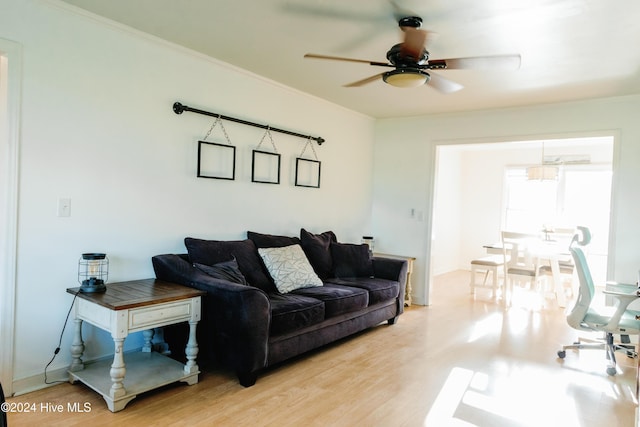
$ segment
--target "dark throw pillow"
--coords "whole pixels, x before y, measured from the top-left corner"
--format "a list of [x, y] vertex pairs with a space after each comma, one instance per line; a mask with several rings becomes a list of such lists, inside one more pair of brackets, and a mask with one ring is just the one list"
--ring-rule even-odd
[[368, 245], [364, 244], [331, 243], [330, 247], [333, 263], [334, 274], [336, 278], [357, 277], [373, 277], [373, 265]]
[[248, 285], [246, 279], [239, 268], [236, 258], [235, 257], [231, 260], [215, 264], [211, 266], [194, 262], [194, 267], [195, 267], [206, 274], [215, 278], [225, 280], [244, 285]]
[[280, 236], [276, 235], [265, 234], [249, 231], [247, 233], [247, 238], [254, 242], [257, 248], [263, 248], [282, 247], [300, 244], [300, 239], [297, 237]]
[[272, 292], [276, 291], [275, 287], [272, 281], [268, 276], [264, 268], [256, 247], [254, 243], [249, 239], [238, 241], [225, 241], [205, 240], [187, 237], [185, 243], [191, 264], [201, 264], [212, 266], [221, 262], [230, 261], [235, 257], [237, 261], [239, 269], [246, 279], [247, 283], [251, 286], [259, 288], [267, 292]]
[[322, 279], [326, 279], [332, 276], [333, 272], [333, 268], [332, 257], [330, 249], [330, 244], [337, 241], [335, 233], [331, 231], [327, 231], [320, 234], [314, 234], [309, 232], [302, 228], [300, 232], [300, 243], [304, 252], [317, 275]]

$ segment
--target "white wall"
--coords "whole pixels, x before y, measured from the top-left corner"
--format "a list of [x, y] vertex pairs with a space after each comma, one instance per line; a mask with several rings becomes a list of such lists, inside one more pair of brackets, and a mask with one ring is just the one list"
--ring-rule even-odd
[[[301, 226], [315, 232], [333, 229], [341, 241], [359, 242], [362, 235], [370, 232], [373, 120], [195, 53], [124, 28], [55, 1], [4, 0], [0, 10], [0, 38], [14, 40], [24, 48], [21, 135], [15, 334], [14, 392], [34, 385], [54, 351], [71, 298], [64, 290], [77, 285], [77, 260], [82, 252], [105, 251], [110, 259], [110, 282], [152, 277], [151, 255], [184, 251], [184, 236], [220, 239], [242, 239], [248, 230], [278, 234], [297, 235]], [[203, 138], [213, 120], [194, 113], [173, 114], [173, 101], [232, 116], [324, 137], [327, 143], [315, 148], [322, 163], [322, 180], [320, 190], [293, 186], [294, 161], [304, 147], [304, 140], [276, 133], [272, 134], [284, 161], [280, 185], [250, 183], [251, 152], [262, 136], [263, 130], [225, 122], [225, 126], [238, 151], [238, 168], [235, 182], [195, 178], [197, 141]], [[87, 327], [88, 359], [112, 352], [112, 343], [106, 334]], [[52, 371], [68, 365], [71, 334], [67, 329], [60, 354], [51, 367]], [[71, 217], [57, 217], [57, 199], [71, 198]], [[222, 134], [216, 130], [208, 140], [222, 141]]]
[[[637, 196], [637, 189], [640, 184], [640, 170], [637, 166], [640, 156], [640, 123], [637, 119], [637, 113], [640, 109], [640, 95], [616, 98], [490, 111], [380, 120], [376, 124], [376, 135], [373, 218], [373, 231], [379, 238], [382, 251], [394, 251], [417, 257], [414, 291], [416, 301], [429, 303], [426, 285], [430, 274], [429, 265], [431, 242], [428, 237], [432, 220], [432, 182], [434, 178], [435, 146], [465, 142], [488, 142], [555, 137], [614, 132], [619, 134], [614, 159], [614, 184], [611, 219], [613, 226], [611, 252], [614, 256], [613, 270], [608, 273], [617, 280], [635, 282], [640, 261], [637, 243], [640, 239], [640, 224], [637, 220], [640, 210], [640, 201]], [[425, 212], [424, 221], [408, 218], [407, 212], [410, 206]], [[432, 234], [438, 236], [437, 228]]]
[[463, 153], [458, 150], [446, 150], [438, 149], [434, 186], [434, 202], [432, 234], [433, 241], [437, 242], [438, 251], [433, 251], [432, 265], [434, 266], [434, 275], [457, 269], [459, 262], [459, 256], [463, 243], [464, 234], [460, 225], [463, 223], [462, 218], [466, 216], [463, 207], [464, 198], [460, 196], [467, 193], [464, 190], [464, 181]]

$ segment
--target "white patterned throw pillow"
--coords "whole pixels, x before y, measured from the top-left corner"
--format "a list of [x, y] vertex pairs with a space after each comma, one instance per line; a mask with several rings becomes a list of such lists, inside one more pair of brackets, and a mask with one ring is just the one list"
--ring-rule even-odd
[[264, 262], [279, 292], [283, 293], [287, 293], [300, 288], [323, 286], [322, 282], [316, 274], [305, 255], [300, 245], [292, 245], [288, 246], [275, 248], [258, 248], [258, 251]]

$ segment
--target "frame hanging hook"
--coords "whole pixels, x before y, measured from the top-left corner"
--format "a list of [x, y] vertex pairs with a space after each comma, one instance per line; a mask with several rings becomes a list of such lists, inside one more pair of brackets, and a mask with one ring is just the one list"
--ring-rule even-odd
[[220, 113], [218, 114], [212, 125], [205, 136], [203, 140], [204, 142], [208, 138], [211, 133], [218, 123], [220, 123], [220, 127], [224, 135], [226, 141], [228, 145], [233, 145], [223, 124]]
[[278, 153], [278, 150], [273, 139], [269, 125], [267, 125], [265, 132], [262, 137], [257, 147], [259, 149], [261, 146], [263, 142], [265, 137], [268, 136], [272, 146], [275, 153]]
[[317, 162], [318, 158], [318, 157], [312, 142], [312, 137], [310, 136], [308, 136], [307, 141], [299, 157], [302, 158], [303, 158], [304, 154], [306, 151], [307, 147], [309, 147], [310, 146], [313, 153], [314, 157]]

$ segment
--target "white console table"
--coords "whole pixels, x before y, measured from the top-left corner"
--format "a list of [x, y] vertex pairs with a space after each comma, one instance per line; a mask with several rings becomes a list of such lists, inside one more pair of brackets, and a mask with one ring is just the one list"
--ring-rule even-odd
[[[111, 412], [120, 411], [139, 394], [173, 382], [182, 381], [190, 385], [198, 382], [199, 369], [196, 360], [198, 349], [196, 338], [196, 328], [201, 312], [201, 297], [205, 292], [179, 285], [154, 279], [147, 279], [118, 283], [108, 284], [106, 293], [78, 293], [79, 288], [68, 288], [67, 292], [77, 296], [75, 308], [75, 333], [71, 348], [72, 362], [69, 368], [70, 382], [81, 381], [103, 396]], [[186, 347], [186, 365], [152, 350], [153, 329], [185, 321], [190, 324], [189, 337]], [[84, 363], [82, 359], [85, 347], [82, 337], [82, 322], [87, 322], [110, 333], [114, 341], [115, 346], [113, 359]], [[126, 366], [123, 350], [124, 341], [129, 333], [143, 331], [144, 345], [141, 352], [126, 353]]]
[[407, 261], [408, 265], [404, 302], [405, 306], [411, 306], [412, 302], [412, 276], [415, 258], [416, 257], [390, 254], [382, 253], [374, 253], [373, 256]]

